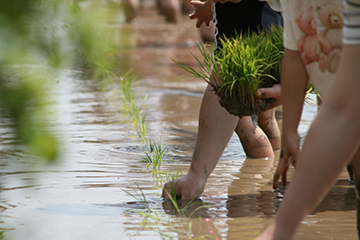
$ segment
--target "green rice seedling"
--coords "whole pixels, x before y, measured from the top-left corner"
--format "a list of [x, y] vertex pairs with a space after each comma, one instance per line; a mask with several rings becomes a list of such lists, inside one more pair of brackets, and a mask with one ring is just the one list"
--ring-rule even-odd
[[[211, 85], [215, 85], [212, 81], [211, 76], [213, 68], [215, 65], [215, 61], [213, 57], [212, 50], [209, 46], [211, 45], [207, 44], [203, 44], [197, 43], [196, 45], [203, 58], [201, 59], [197, 58], [193, 53], [191, 53], [194, 58], [197, 62], [198, 64], [198, 68], [192, 68], [191, 66], [182, 64], [173, 59], [172, 60], [180, 67], [184, 70], [191, 74], [192, 77], [200, 79], [205, 81]], [[188, 76], [184, 76], [180, 78], [179, 79], [179, 80], [187, 77]]]
[[151, 173], [153, 178], [153, 185], [155, 188], [162, 189], [165, 183], [173, 181], [178, 178], [180, 171], [179, 173], [179, 169], [175, 174], [169, 174], [168, 172], [159, 170], [155, 170], [153, 169]]
[[199, 65], [199, 69], [177, 63], [182, 68], [192, 75], [192, 77], [203, 79], [213, 87], [215, 92], [219, 97], [220, 104], [224, 107], [231, 113], [240, 117], [247, 115], [257, 114], [266, 109], [269, 100], [260, 99], [256, 96], [256, 92], [259, 88], [272, 86], [280, 81], [280, 75], [282, 63], [283, 52], [282, 27], [273, 27], [266, 32], [259, 30], [259, 34], [246, 33], [248, 34], [237, 34], [238, 36], [234, 38], [221, 38], [222, 48], [215, 50], [216, 54], [214, 57], [207, 47], [203, 45], [198, 45], [198, 48], [204, 60], [202, 62], [199, 58], [195, 58]]
[[143, 161], [147, 163], [149, 167], [151, 165], [153, 170], [159, 169], [161, 165], [164, 155], [167, 149], [168, 148], [162, 148], [161, 144], [157, 144], [155, 141], [151, 141], [151, 139], [149, 145], [150, 151], [145, 153], [145, 156], [142, 157]]
[[168, 234], [161, 232], [159, 232], [159, 234], [162, 240], [171, 240], [178, 239]]
[[120, 84], [122, 95], [123, 102], [122, 106], [122, 110], [127, 113], [130, 117], [130, 121], [135, 128], [138, 137], [141, 142], [147, 143], [147, 137], [148, 127], [146, 123], [146, 114], [142, 114], [145, 107], [146, 96], [143, 98], [139, 98], [137, 93], [133, 89], [133, 85], [135, 81], [135, 77], [132, 71], [129, 71], [123, 75], [120, 79]]

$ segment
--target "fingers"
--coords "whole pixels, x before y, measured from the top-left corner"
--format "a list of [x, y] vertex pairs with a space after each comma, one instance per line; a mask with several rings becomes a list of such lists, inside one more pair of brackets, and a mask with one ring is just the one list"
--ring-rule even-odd
[[275, 191], [278, 187], [279, 175], [276, 173], [275, 172], [273, 179], [273, 188]]
[[277, 167], [276, 171], [273, 178], [273, 189], [277, 190], [276, 189], [278, 188], [278, 183], [281, 176], [283, 178], [284, 175], [283, 174], [285, 171], [285, 167], [286, 167], [283, 163], [282, 159], [280, 159], [280, 160]]
[[[179, 183], [178, 179], [176, 179], [176, 180], [165, 183], [164, 186], [162, 193], [162, 197], [165, 199], [170, 200], [171, 198], [175, 200], [179, 199], [183, 199], [182, 189]], [[174, 190], [175, 192], [175, 193], [173, 192]]]
[[196, 24], [196, 27], [199, 28], [200, 28], [203, 22], [203, 21], [198, 20]]
[[281, 97], [281, 85], [279, 84], [275, 84], [273, 87], [269, 88], [262, 88], [257, 90], [256, 95], [258, 97], [262, 99], [274, 99], [275, 101], [269, 104], [267, 108], [267, 109], [271, 109], [278, 106], [282, 104]]
[[162, 193], [162, 196], [163, 198], [168, 200], [169, 198], [170, 200], [170, 196], [167, 194], [171, 194], [171, 191], [170, 182], [166, 182], [168, 183], [165, 183]]
[[282, 153], [284, 152], [282, 150], [279, 162], [273, 178], [273, 189], [275, 189], [275, 191], [278, 187], [278, 183], [281, 177], [283, 187], [284, 186], [286, 186], [287, 182], [287, 173], [290, 165], [288, 160], [290, 157]]
[[287, 184], [287, 174], [289, 167], [288, 163], [284, 168], [284, 170], [282, 174], [282, 185], [285, 187]]
[[279, 84], [275, 84], [273, 87], [269, 88], [262, 88], [258, 89], [257, 93], [255, 94], [260, 98], [273, 98], [277, 99], [281, 97], [281, 85]]

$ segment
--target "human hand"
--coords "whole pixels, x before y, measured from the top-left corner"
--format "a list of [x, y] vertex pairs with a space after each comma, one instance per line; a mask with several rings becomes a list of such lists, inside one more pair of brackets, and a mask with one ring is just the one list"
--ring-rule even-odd
[[241, 1], [243, 0], [211, 0], [216, 3], [218, 2], [223, 3], [229, 2], [236, 3], [242, 2]]
[[184, 199], [193, 199], [193, 198], [198, 196], [203, 192], [206, 182], [206, 180], [202, 177], [197, 176], [196, 174], [189, 171], [188, 174], [180, 178], [176, 179], [172, 182], [172, 181], [165, 183], [162, 194], [162, 197], [169, 200], [172, 194], [171, 190], [172, 186], [175, 187], [176, 197], [183, 200]]
[[288, 136], [284, 135], [283, 144], [278, 165], [273, 178], [273, 189], [277, 189], [278, 187], [278, 182], [281, 177], [282, 181], [282, 185], [286, 187], [287, 181], [287, 172], [291, 164], [295, 167], [296, 167], [296, 163], [297, 157], [300, 147], [300, 138], [297, 134], [293, 134]]
[[275, 101], [271, 103], [269, 103], [266, 110], [268, 110], [278, 106], [282, 104], [281, 91], [281, 84], [275, 84], [273, 87], [269, 88], [261, 88], [257, 90], [256, 95], [258, 97], [264, 99], [274, 99]]
[[203, 23], [205, 23], [205, 25], [209, 27], [212, 20], [212, 14], [211, 7], [211, 3], [203, 3], [204, 1], [198, 2], [200, 1], [191, 1], [190, 4], [195, 8], [195, 12], [189, 15], [189, 17], [191, 20], [198, 19], [198, 20], [195, 27], [200, 28]]

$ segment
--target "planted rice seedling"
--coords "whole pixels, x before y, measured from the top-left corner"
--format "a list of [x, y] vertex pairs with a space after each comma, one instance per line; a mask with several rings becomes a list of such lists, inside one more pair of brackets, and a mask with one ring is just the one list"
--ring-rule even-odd
[[133, 91], [133, 84], [136, 78], [131, 71], [127, 72], [127, 73], [120, 77], [120, 86], [121, 88], [123, 101], [122, 110], [127, 113], [130, 117], [130, 121], [135, 128], [135, 130], [140, 141], [147, 144], [147, 137], [148, 127], [145, 121], [146, 119], [146, 114], [143, 114], [143, 110], [145, 106], [146, 97], [142, 98], [138, 97], [136, 92]]
[[158, 144], [154, 141], [150, 141], [149, 145], [150, 151], [146, 153], [145, 152], [145, 156], [143, 156], [143, 161], [152, 166], [153, 171], [154, 170], [158, 169], [161, 165], [164, 155], [167, 149], [168, 148], [162, 148], [161, 144]]
[[215, 92], [219, 97], [220, 104], [227, 109], [230, 113], [240, 117], [247, 115], [257, 114], [266, 109], [267, 105], [273, 99], [261, 99], [256, 96], [256, 92], [259, 88], [270, 87], [280, 82], [280, 75], [282, 63], [283, 52], [282, 27], [272, 27], [268, 32], [261, 31], [257, 34], [250, 33], [241, 35], [235, 38], [223, 38], [221, 41], [222, 47], [215, 50], [215, 57], [210, 49], [205, 45], [198, 45], [198, 49], [203, 57], [203, 62], [198, 57], [196, 59], [199, 65], [199, 69], [177, 63], [179, 66], [188, 72], [194, 77], [204, 80], [212, 86]]

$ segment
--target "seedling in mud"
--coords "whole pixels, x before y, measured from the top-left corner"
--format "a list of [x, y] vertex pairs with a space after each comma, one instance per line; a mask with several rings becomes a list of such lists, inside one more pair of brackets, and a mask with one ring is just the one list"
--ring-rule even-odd
[[123, 104], [122, 105], [122, 110], [130, 116], [130, 121], [135, 128], [138, 137], [141, 142], [147, 143], [147, 137], [148, 127], [146, 123], [146, 115], [142, 113], [145, 107], [145, 103], [146, 97], [139, 98], [137, 93], [133, 89], [133, 85], [136, 79], [131, 70], [120, 77], [120, 85], [122, 93]]
[[161, 144], [157, 144], [155, 141], [151, 141], [151, 139], [149, 145], [150, 151], [149, 153], [145, 153], [145, 155], [142, 160], [152, 166], [152, 169], [155, 170], [160, 168], [164, 155], [167, 149], [168, 148], [162, 148]]
[[203, 61], [194, 56], [199, 65], [199, 69], [177, 63], [180, 67], [190, 73], [193, 77], [202, 79], [211, 85], [214, 89], [215, 93], [219, 96], [221, 105], [226, 108], [229, 112], [240, 117], [247, 115], [257, 114], [266, 109], [267, 104], [267, 100], [261, 99], [256, 96], [256, 92], [259, 88], [270, 87], [279, 82], [282, 63], [283, 51], [282, 28], [278, 27], [272, 27], [268, 32], [261, 31], [257, 34], [248, 33], [240, 35], [234, 38], [222, 38], [221, 43], [222, 47], [215, 50], [215, 57], [209, 48], [205, 45], [198, 45], [198, 49], [203, 57]]

